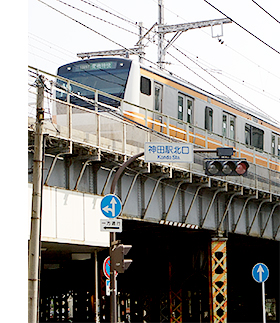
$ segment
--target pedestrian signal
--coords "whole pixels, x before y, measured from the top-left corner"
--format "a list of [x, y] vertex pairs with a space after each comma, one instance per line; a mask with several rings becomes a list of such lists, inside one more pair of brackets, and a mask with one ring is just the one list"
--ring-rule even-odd
[[118, 272], [119, 273], [124, 273], [125, 270], [129, 267], [132, 262], [132, 260], [130, 259], [124, 259], [124, 257], [129, 251], [132, 247], [131, 245], [127, 245], [119, 244], [114, 247], [112, 251], [112, 258], [111, 262], [112, 268]]

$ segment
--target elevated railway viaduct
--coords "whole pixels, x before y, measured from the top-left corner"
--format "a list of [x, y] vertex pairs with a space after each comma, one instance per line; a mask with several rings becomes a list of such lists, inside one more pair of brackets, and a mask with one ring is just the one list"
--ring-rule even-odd
[[[127, 168], [118, 182], [116, 192], [123, 204], [123, 232], [117, 234], [117, 239], [133, 246], [129, 254], [133, 262], [128, 270], [117, 277], [118, 299], [118, 315], [120, 321], [133, 322], [262, 322], [261, 300], [261, 286], [254, 281], [251, 272], [256, 263], [263, 262], [270, 268], [270, 276], [266, 283], [267, 319], [279, 321], [279, 284], [280, 188], [279, 173], [251, 164], [247, 177], [211, 177], [204, 175], [203, 160], [209, 154], [197, 153], [192, 164], [160, 163], [146, 163], [143, 158], [139, 158]], [[96, 318], [95, 305], [97, 301], [100, 322], [109, 322], [109, 298], [106, 294], [106, 281], [102, 268], [103, 261], [108, 255], [109, 237], [107, 232], [100, 232], [100, 199], [109, 192], [114, 174], [124, 161], [143, 150], [144, 142], [170, 142], [170, 137], [106, 113], [94, 111], [87, 112], [74, 106], [71, 123], [53, 123], [51, 119], [44, 120], [44, 152], [42, 218], [42, 249], [40, 296], [40, 322], [53, 321], [94, 322]], [[30, 117], [28, 121], [29, 141], [29, 189], [31, 198], [35, 119]], [[83, 115], [93, 119], [93, 126], [91, 131], [75, 127], [75, 120]]]

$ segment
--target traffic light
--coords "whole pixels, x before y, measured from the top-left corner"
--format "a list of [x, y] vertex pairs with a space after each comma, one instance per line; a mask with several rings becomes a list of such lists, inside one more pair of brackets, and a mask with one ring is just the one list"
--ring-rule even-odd
[[205, 162], [205, 173], [206, 175], [215, 176], [238, 176], [242, 175], [243, 176], [247, 175], [247, 171], [249, 167], [249, 165], [246, 159], [230, 158], [212, 158], [210, 159], [206, 159]]
[[130, 259], [124, 259], [124, 257], [129, 251], [132, 247], [132, 245], [128, 245], [118, 244], [120, 245], [116, 245], [112, 251], [111, 257], [112, 255], [111, 263], [112, 269], [116, 270], [119, 273], [124, 273], [125, 270], [129, 267], [132, 262], [132, 260]]

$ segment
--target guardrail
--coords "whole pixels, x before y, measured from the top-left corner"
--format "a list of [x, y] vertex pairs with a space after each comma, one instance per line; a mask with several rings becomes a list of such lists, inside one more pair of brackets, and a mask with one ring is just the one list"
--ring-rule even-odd
[[[100, 150], [106, 150], [130, 156], [144, 150], [144, 143], [148, 141], [155, 142], [185, 141], [193, 143], [196, 148], [207, 148], [227, 146], [235, 147], [237, 157], [246, 157], [251, 164], [247, 176], [221, 178], [228, 182], [237, 183], [255, 189], [279, 195], [280, 189], [280, 159], [276, 156], [245, 145], [239, 142], [210, 132], [206, 130], [161, 113], [153, 111], [145, 107], [141, 107], [100, 91], [46, 72], [29, 67], [29, 117], [35, 116], [36, 110], [36, 89], [34, 85], [38, 74], [44, 75], [46, 79], [45, 104], [46, 117], [45, 124], [45, 131], [65, 139], [71, 143], [76, 142], [91, 145]], [[180, 164], [172, 163], [172, 167], [181, 168], [204, 175], [203, 161], [207, 154], [196, 154], [194, 164]], [[88, 99], [76, 93], [70, 91], [73, 86], [93, 93], [93, 99]], [[120, 103], [118, 108], [98, 102], [99, 95]], [[83, 100], [91, 106], [91, 110], [70, 103], [70, 97]], [[66, 102], [55, 98], [55, 92], [61, 93], [65, 96]], [[128, 110], [134, 111], [139, 108], [140, 114], [132, 113]], [[58, 79], [66, 85], [57, 84]]]

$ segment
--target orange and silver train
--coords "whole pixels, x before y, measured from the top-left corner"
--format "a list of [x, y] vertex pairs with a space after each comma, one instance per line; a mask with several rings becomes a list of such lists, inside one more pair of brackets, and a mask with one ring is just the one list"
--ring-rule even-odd
[[[134, 60], [114, 57], [101, 57], [69, 63], [60, 67], [57, 74], [62, 77], [85, 85], [88, 89], [75, 86], [71, 84], [71, 93], [76, 93], [76, 96], [71, 96], [71, 103], [91, 109], [95, 109], [93, 104], [80, 99], [82, 96], [94, 100], [94, 92], [88, 90], [92, 88], [104, 92], [131, 103], [120, 106], [120, 101], [98, 94], [98, 101], [118, 109], [122, 109], [123, 114], [130, 119], [155, 130], [202, 147], [206, 147], [210, 149], [225, 146], [235, 147], [237, 157], [245, 157], [248, 161], [280, 173], [280, 125], [264, 114], [254, 111], [228, 99], [216, 96], [194, 85], [176, 77], [169, 73], [148, 67]], [[57, 99], [66, 100], [67, 93], [57, 92]], [[58, 80], [61, 86], [66, 85], [64, 81]]]

